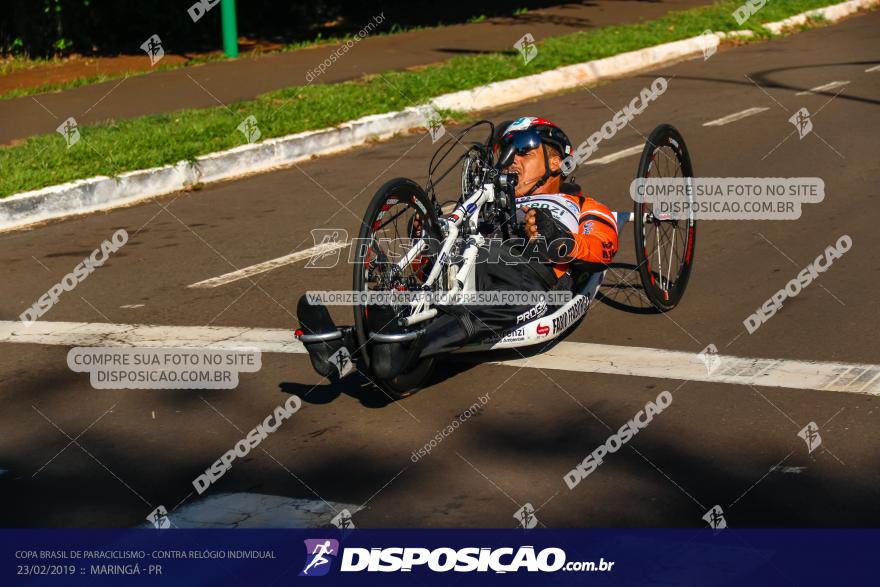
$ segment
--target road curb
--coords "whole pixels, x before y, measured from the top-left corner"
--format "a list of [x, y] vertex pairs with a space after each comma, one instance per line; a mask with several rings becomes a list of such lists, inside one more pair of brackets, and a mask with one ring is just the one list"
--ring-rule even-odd
[[778, 35], [783, 30], [806, 23], [810, 18], [821, 17], [830, 22], [835, 22], [859, 11], [873, 6], [877, 4], [877, 0], [851, 0], [842, 3], [804, 12], [782, 20], [777, 22], [764, 24], [763, 27]]
[[358, 146], [370, 140], [381, 140], [423, 124], [423, 116], [417, 109], [411, 108], [402, 111], [369, 116], [331, 128], [288, 135], [199, 157], [194, 162], [184, 161], [171, 165], [124, 173], [115, 178], [99, 176], [14, 195], [0, 201], [0, 230], [7, 230], [70, 215], [81, 214], [114, 208], [199, 185], [235, 178], [293, 164], [316, 155], [324, 155]]
[[[360, 146], [369, 141], [386, 139], [398, 133], [425, 126], [425, 109], [412, 107], [400, 111], [368, 116], [331, 128], [294, 134], [242, 146], [170, 165], [124, 173], [116, 177], [98, 176], [18, 194], [0, 200], [0, 231], [14, 229], [52, 219], [110, 209], [205, 184], [231, 179], [292, 165], [315, 156], [325, 155]], [[713, 50], [727, 37], [746, 35], [749, 30], [730, 33], [712, 33], [573, 65], [440, 96], [430, 101], [434, 109], [468, 112], [497, 108], [603, 80], [615, 78]], [[879, 0], [852, 0], [843, 3], [809, 11], [763, 26], [775, 33], [804, 23], [811, 17], [822, 16], [830, 23], [877, 4]]]

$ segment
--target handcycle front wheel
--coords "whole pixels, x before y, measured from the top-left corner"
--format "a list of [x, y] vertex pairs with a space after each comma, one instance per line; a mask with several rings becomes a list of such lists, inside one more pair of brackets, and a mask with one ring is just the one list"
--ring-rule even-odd
[[676, 219], [655, 210], [649, 202], [634, 202], [634, 223], [636, 258], [641, 281], [645, 294], [656, 309], [662, 312], [672, 310], [681, 300], [692, 272], [696, 234], [696, 223], [694, 211], [693, 167], [685, 141], [677, 129], [668, 124], [662, 124], [654, 129], [647, 139], [640, 161], [637, 178], [643, 179], [662, 178], [680, 180], [684, 186], [689, 206], [687, 217]]
[[[367, 209], [360, 230], [354, 257], [353, 288], [354, 292], [387, 291], [420, 291], [436, 259], [441, 236], [436, 210], [424, 190], [412, 180], [405, 178], [394, 178], [379, 188]], [[434, 367], [435, 358], [422, 359], [412, 368], [391, 379], [374, 381], [393, 398], [398, 399], [411, 395], [424, 386]], [[367, 319], [370, 307], [356, 302], [354, 308], [355, 333], [362, 361], [369, 371], [370, 366], [369, 345], [370, 332]], [[400, 261], [416, 240], [422, 237], [427, 238], [428, 248], [410, 263], [400, 268]], [[407, 315], [410, 307], [403, 305], [395, 309], [396, 318]], [[442, 278], [438, 287], [446, 282]]]

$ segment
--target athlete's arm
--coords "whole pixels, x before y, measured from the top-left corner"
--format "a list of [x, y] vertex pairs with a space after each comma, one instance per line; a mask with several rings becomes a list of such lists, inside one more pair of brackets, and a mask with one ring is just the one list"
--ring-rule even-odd
[[574, 249], [571, 254], [572, 260], [593, 263], [607, 264], [611, 262], [618, 249], [618, 239], [616, 223], [613, 216], [607, 207], [589, 198], [582, 205], [578, 233], [572, 235], [574, 242]]

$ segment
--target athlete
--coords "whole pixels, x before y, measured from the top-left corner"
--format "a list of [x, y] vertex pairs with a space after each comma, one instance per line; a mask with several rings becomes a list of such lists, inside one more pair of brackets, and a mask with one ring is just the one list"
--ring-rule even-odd
[[[563, 290], [571, 287], [572, 273], [604, 270], [618, 250], [617, 224], [612, 213], [604, 204], [584, 195], [577, 184], [565, 182], [561, 161], [572, 153], [571, 141], [558, 126], [542, 117], [525, 117], [499, 125], [494, 147], [499, 153], [512, 144], [517, 154], [507, 171], [518, 175], [515, 198], [526, 242], [490, 240], [490, 245], [481, 249], [480, 254], [503, 262], [477, 263], [475, 278], [477, 291], [540, 291]], [[544, 315], [549, 309], [544, 302], [532, 305], [466, 306], [461, 305], [439, 306], [440, 314], [424, 327], [424, 333], [414, 341], [389, 343], [370, 342], [371, 371], [380, 379], [389, 379], [408, 370], [420, 359], [453, 351], [470, 341], [487, 337], [501, 337], [505, 331]], [[324, 306], [309, 304], [304, 295], [298, 303], [298, 316], [303, 333], [316, 334], [335, 332], [336, 328]], [[352, 354], [356, 347], [353, 340], [338, 339], [306, 345], [314, 368], [323, 376], [330, 376], [336, 369], [330, 359], [345, 345]], [[366, 315], [371, 332], [392, 333], [400, 330], [391, 307], [370, 306]], [[490, 247], [500, 247], [501, 251], [492, 251]]]

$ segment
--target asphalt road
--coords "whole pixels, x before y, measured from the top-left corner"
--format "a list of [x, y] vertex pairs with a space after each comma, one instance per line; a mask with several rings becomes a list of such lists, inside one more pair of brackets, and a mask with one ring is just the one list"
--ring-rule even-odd
[[[340, 48], [340, 44], [328, 44], [304, 50], [231, 60], [109, 81], [58, 92], [0, 101], [0, 145], [34, 135], [53, 133], [62, 121], [72, 116], [81, 124], [123, 119], [190, 108], [205, 108], [254, 98], [260, 94], [286, 87], [305, 85], [309, 82], [307, 74]], [[367, 36], [339, 58], [326, 72], [315, 77], [314, 83], [332, 83], [359, 78], [364, 75], [421, 66], [447, 60], [454, 56], [513, 50], [513, 44], [528, 32], [537, 40], [610, 25], [639, 22], [660, 17], [672, 10], [681, 10], [707, 4], [707, 0], [598, 0], [585, 3], [571, 3], [534, 10], [515, 17], [489, 19], [483, 22], [454, 25], [393, 35]], [[393, 15], [387, 14], [385, 24], [375, 27], [375, 32], [386, 32]], [[168, 51], [172, 50], [174, 39], [163, 39]], [[132, 46], [137, 47], [144, 41], [139, 39]]]
[[[358, 374], [331, 385], [313, 373], [303, 354], [263, 354], [263, 368], [230, 391], [112, 391], [91, 389], [86, 376], [66, 368], [67, 346], [0, 343], [0, 493], [2, 526], [135, 526], [160, 503], [173, 513], [199, 502], [190, 482], [293, 393], [303, 399], [302, 409], [204, 494], [250, 493], [357, 506], [355, 526], [512, 527], [522, 504], [533, 504], [539, 523], [549, 527], [654, 526], [701, 527], [707, 510], [719, 504], [730, 527], [880, 525], [880, 402], [875, 395], [514, 367], [508, 364], [446, 363], [432, 386], [401, 402], [387, 402]], [[669, 89], [625, 130], [599, 147], [597, 158], [637, 145], [659, 122], [673, 122], [686, 137], [698, 176], [821, 177], [827, 185], [825, 202], [806, 206], [799, 221], [704, 221], [699, 226], [695, 268], [684, 303], [667, 315], [639, 313], [645, 304], [636, 288], [611, 288], [567, 341], [699, 352], [711, 342], [726, 356], [875, 364], [878, 358], [876, 197], [879, 79], [878, 12], [874, 13], [764, 44], [722, 50], [709, 59], [688, 61], [597, 87], [585, 88], [486, 115], [496, 120], [532, 113], [561, 123], [576, 143], [586, 138], [660, 74], [669, 78]], [[13, 320], [120, 226], [132, 235], [129, 243], [46, 314], [41, 321], [294, 328], [295, 300], [307, 289], [348, 289], [351, 268], [305, 269], [303, 261], [214, 288], [187, 288], [191, 284], [311, 247], [311, 227], [355, 229], [375, 189], [392, 176], [423, 178], [432, 146], [426, 134], [417, 133], [301, 165], [113, 211], [0, 235], [3, 291], [0, 320]], [[673, 402], [629, 443], [571, 491], [562, 477], [663, 390], [673, 391]], [[852, 238], [852, 249], [752, 335], [742, 321], [843, 234]], [[632, 155], [578, 174], [587, 191], [616, 209], [631, 209], [626, 190], [638, 161]], [[487, 403], [416, 463], [410, 457], [484, 395]], [[626, 231], [611, 282], [635, 284], [631, 232]], [[815, 128], [801, 140], [788, 118], [807, 107]], [[798, 432], [811, 421], [818, 425], [822, 443], [811, 454]], [[768, 108], [726, 125], [703, 125], [749, 108]], [[833, 90], [796, 94], [835, 81], [850, 82]], [[333, 310], [339, 321], [349, 321], [348, 312]]]

